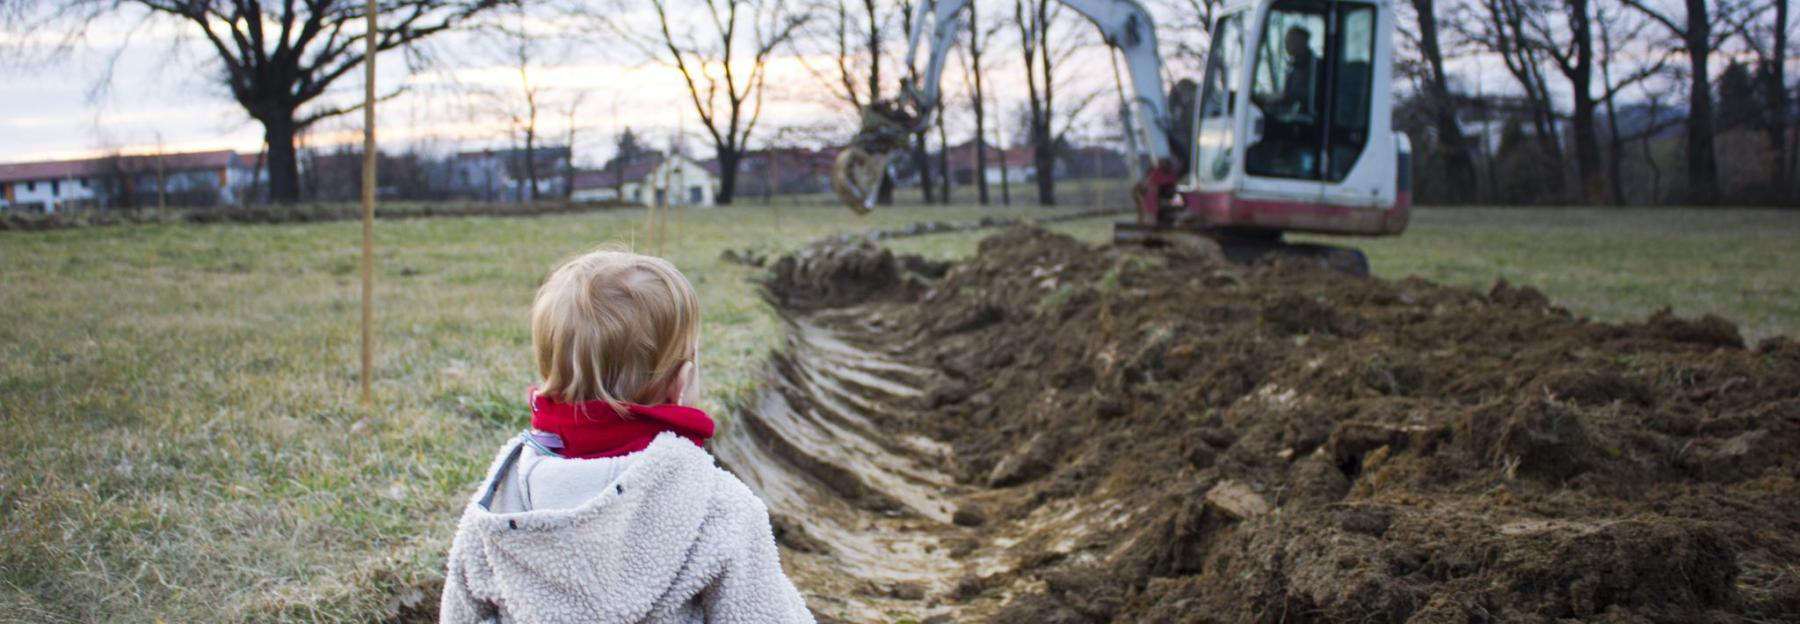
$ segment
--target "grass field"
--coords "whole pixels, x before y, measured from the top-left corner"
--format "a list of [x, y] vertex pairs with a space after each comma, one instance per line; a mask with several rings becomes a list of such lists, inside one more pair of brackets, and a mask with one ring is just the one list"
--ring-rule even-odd
[[[434, 582], [462, 501], [496, 446], [525, 421], [521, 400], [530, 376], [526, 314], [535, 285], [559, 259], [601, 245], [631, 247], [643, 238], [642, 210], [530, 218], [422, 219], [379, 223], [376, 403], [357, 405], [357, 224], [153, 226], [0, 234], [0, 621], [370, 619], [392, 613], [409, 589]], [[1358, 241], [1383, 277], [1411, 275], [1484, 289], [1498, 277], [1537, 287], [1577, 312], [1612, 319], [1637, 318], [1666, 305], [1683, 314], [1715, 312], [1740, 321], [1749, 337], [1800, 333], [1800, 213], [1737, 211], [1495, 210], [1420, 211], [1411, 232], [1399, 239]], [[668, 225], [665, 253], [697, 283], [705, 308], [703, 377], [712, 409], [751, 389], [760, 357], [777, 342], [778, 325], [754, 291], [755, 270], [720, 261], [724, 248], [777, 252], [830, 232], [913, 222], [1043, 214], [1039, 209], [905, 208], [857, 219], [834, 208], [752, 207], [681, 213]], [[894, 246], [943, 258], [969, 253], [980, 233], [897, 240]], [[1090, 241], [1109, 236], [1105, 219], [1055, 226]]]

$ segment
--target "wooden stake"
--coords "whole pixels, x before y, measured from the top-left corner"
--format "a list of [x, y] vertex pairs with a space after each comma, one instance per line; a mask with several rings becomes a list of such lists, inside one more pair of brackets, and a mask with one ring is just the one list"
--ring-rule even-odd
[[366, 0], [367, 19], [365, 49], [364, 155], [362, 189], [362, 249], [361, 266], [362, 288], [361, 315], [361, 371], [360, 376], [361, 402], [366, 405], [372, 402], [373, 278], [373, 221], [376, 196], [376, 158], [375, 111], [376, 57], [378, 42], [377, 0]]

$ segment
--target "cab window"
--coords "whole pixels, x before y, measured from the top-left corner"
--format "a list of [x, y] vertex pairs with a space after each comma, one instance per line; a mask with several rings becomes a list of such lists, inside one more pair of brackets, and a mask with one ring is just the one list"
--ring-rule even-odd
[[1235, 96], [1243, 61], [1243, 45], [1242, 12], [1221, 18], [1209, 54], [1199, 102], [1195, 160], [1197, 173], [1203, 180], [1218, 181], [1230, 176], [1234, 147], [1235, 115]]
[[1255, 143], [1246, 151], [1246, 171], [1252, 175], [1309, 180], [1342, 180], [1366, 143], [1373, 48], [1374, 6], [1363, 4], [1291, 0], [1275, 4], [1268, 13], [1257, 47], [1252, 79], [1251, 135]]

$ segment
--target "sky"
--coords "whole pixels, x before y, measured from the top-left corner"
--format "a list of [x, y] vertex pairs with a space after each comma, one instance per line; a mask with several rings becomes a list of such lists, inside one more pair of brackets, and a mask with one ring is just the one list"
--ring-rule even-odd
[[[166, 21], [138, 22], [118, 17], [94, 29], [84, 44], [32, 67], [0, 67], [0, 162], [89, 157], [114, 151], [139, 152], [230, 149], [254, 153], [261, 148], [262, 128], [234, 101], [216, 77], [221, 70], [210, 47], [176, 23]], [[379, 91], [403, 88], [402, 95], [379, 104], [377, 128], [385, 150], [414, 146], [437, 150], [503, 147], [514, 142], [504, 108], [518, 109], [522, 98], [517, 71], [498, 57], [493, 44], [466, 34], [445, 34], [430, 43], [433, 54], [451, 59], [423, 72], [413, 71], [400, 53], [385, 53], [377, 58]], [[561, 142], [568, 126], [569, 101], [575, 93], [585, 93], [577, 113], [577, 143], [596, 155], [609, 149], [616, 131], [628, 125], [664, 144], [682, 130], [691, 149], [703, 146], [700, 127], [678, 72], [644, 59], [605, 59], [571, 49], [554, 62], [532, 68], [532, 81], [547, 90], [538, 128], [553, 142]], [[361, 114], [352, 114], [320, 123], [306, 140], [315, 145], [360, 141]], [[772, 105], [764, 123], [820, 117], [819, 105]], [[325, 101], [354, 102], [364, 86], [360, 70], [338, 81]], [[790, 61], [772, 70], [771, 84], [790, 83], [805, 75], [805, 69]], [[8, 43], [20, 40], [19, 34], [0, 34]]]
[[[211, 48], [183, 23], [126, 12], [101, 21], [82, 44], [55, 58], [23, 68], [0, 62], [0, 162], [92, 157], [112, 152], [143, 153], [228, 149], [254, 153], [261, 149], [262, 129], [233, 101], [217, 77], [221, 70]], [[579, 164], [596, 166], [609, 156], [618, 132], [629, 126], [659, 149], [678, 142], [687, 150], [710, 157], [712, 150], [681, 77], [672, 66], [590, 31], [582, 42], [548, 46], [547, 61], [532, 70], [533, 83], [549, 88], [538, 127], [549, 143], [564, 143], [570, 101], [578, 93], [576, 157]], [[514, 146], [517, 136], [502, 109], [520, 107], [519, 77], [494, 40], [464, 31], [431, 38], [426, 47], [438, 61], [425, 71], [412, 71], [401, 54], [390, 52], [378, 57], [378, 90], [404, 86], [404, 93], [379, 105], [378, 133], [384, 150], [415, 148], [438, 152]], [[763, 115], [752, 145], [804, 136], [811, 141], [847, 139], [855, 129], [856, 113], [820, 79], [836, 80], [834, 60], [813, 45], [783, 50], [770, 68]], [[1110, 119], [1118, 100], [1105, 48], [1090, 45], [1058, 69], [1065, 106], [1094, 94], [1079, 133], [1092, 137], [1117, 129]], [[990, 127], [1016, 135], [1015, 117], [1024, 100], [1025, 86], [1017, 49], [1004, 42], [1005, 30], [985, 61], [991, 102]], [[973, 122], [959, 53], [953, 55], [941, 81], [951, 142], [960, 144], [973, 136]], [[360, 142], [360, 113], [321, 122], [305, 140], [314, 147]], [[886, 95], [892, 97], [903, 43], [897, 22], [886, 25], [891, 36], [884, 70]], [[361, 71], [338, 81], [327, 101], [352, 102], [361, 95]], [[1059, 28], [1088, 42], [1096, 41], [1092, 26], [1070, 14], [1060, 19]], [[34, 36], [0, 32], [0, 45]]]
[[[227, 94], [213, 50], [183, 24], [126, 11], [97, 23], [84, 42], [61, 56], [23, 68], [0, 62], [0, 162], [89, 157], [111, 152], [144, 153], [228, 149], [254, 153], [261, 148], [261, 129]], [[660, 148], [676, 143], [704, 157], [712, 152], [678, 71], [603, 33], [585, 32], [581, 43], [550, 44], [531, 76], [534, 83], [548, 88], [539, 126], [548, 143], [562, 144], [568, 125], [569, 102], [579, 93], [583, 99], [575, 114], [577, 163], [593, 167], [605, 160], [619, 131], [628, 126]], [[400, 53], [386, 53], [378, 58], [380, 91], [403, 87], [403, 94], [379, 105], [379, 135], [385, 151], [414, 148], [436, 153], [516, 145], [517, 140], [503, 110], [519, 108], [519, 78], [494, 41], [469, 32], [451, 32], [428, 41], [427, 48], [438, 61], [425, 71], [413, 71]], [[849, 138], [856, 114], [820, 81], [820, 72], [835, 73], [833, 61], [817, 45], [783, 52], [770, 69], [764, 114], [752, 147], [792, 136]], [[1118, 98], [1106, 49], [1093, 44], [1072, 57], [1060, 70], [1062, 106], [1092, 96], [1078, 139], [1107, 140]], [[987, 55], [989, 91], [998, 95], [989, 124], [1015, 135], [1025, 87], [1018, 51], [1004, 28]], [[952, 55], [942, 82], [952, 143], [969, 140], [974, 128], [959, 55]], [[1498, 61], [1468, 55], [1452, 62], [1467, 89], [1493, 93], [1514, 90]], [[320, 123], [305, 140], [314, 147], [360, 142], [360, 113]], [[337, 82], [327, 101], [354, 102], [363, 87], [360, 71]], [[1093, 26], [1068, 14], [1059, 21], [1065, 36], [1093, 42]], [[1176, 37], [1198, 38], [1159, 16], [1163, 47], [1173, 49]], [[1194, 70], [1192, 60], [1165, 54], [1166, 75], [1171, 79]], [[44, 34], [0, 33], [0, 44], [15, 44]], [[901, 51], [897, 22], [888, 48], [897, 58]], [[891, 90], [898, 63], [891, 59], [884, 68]], [[566, 26], [540, 20], [532, 25], [548, 29]], [[985, 19], [994, 19], [994, 8], [984, 8]]]
[[[262, 132], [216, 79], [220, 69], [211, 47], [180, 24], [166, 20], [139, 21], [127, 14], [101, 22], [80, 46], [31, 67], [0, 67], [0, 163], [88, 157], [114, 152], [142, 153], [229, 149], [253, 153], [261, 149]], [[576, 117], [578, 161], [595, 164], [609, 155], [617, 133], [628, 126], [660, 148], [681, 138], [684, 148], [709, 156], [712, 150], [678, 71], [621, 46], [596, 51], [597, 45], [557, 45], [531, 73], [533, 83], [547, 88], [538, 126], [550, 144], [564, 142], [571, 99], [582, 95]], [[519, 78], [494, 41], [466, 33], [450, 33], [429, 41], [429, 50], [439, 61], [426, 71], [413, 71], [399, 52], [378, 56], [378, 91], [403, 87], [403, 94], [378, 105], [378, 132], [384, 151], [412, 147], [438, 152], [510, 146], [518, 141], [504, 109], [518, 110], [522, 101]], [[847, 137], [853, 127], [854, 111], [820, 87], [816, 72], [834, 68], [828, 58], [801, 59], [789, 51], [771, 64], [759, 135], [768, 140], [784, 126], [808, 128], [815, 137], [821, 125]], [[361, 114], [354, 114], [319, 123], [305, 140], [316, 146], [360, 141]], [[360, 71], [337, 82], [327, 99], [353, 103], [363, 87]], [[944, 76], [946, 97], [958, 97], [962, 79], [954, 66]], [[23, 35], [0, 33], [0, 42], [17, 43]], [[953, 133], [969, 133], [961, 119], [952, 122]], [[1006, 89], [1010, 80], [997, 75], [994, 89]]]

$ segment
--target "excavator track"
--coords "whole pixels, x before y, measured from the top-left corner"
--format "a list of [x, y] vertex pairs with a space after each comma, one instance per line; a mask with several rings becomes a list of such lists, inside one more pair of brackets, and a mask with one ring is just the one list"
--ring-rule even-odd
[[1216, 246], [1226, 259], [1241, 264], [1251, 264], [1274, 255], [1314, 262], [1325, 268], [1359, 276], [1370, 275], [1370, 266], [1366, 255], [1358, 249], [1313, 243], [1296, 243], [1284, 241], [1281, 231], [1231, 228], [1210, 228], [1191, 226], [1140, 223], [1135, 221], [1116, 221], [1113, 230], [1115, 244], [1136, 244], [1154, 247], [1183, 246]]

